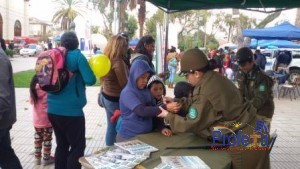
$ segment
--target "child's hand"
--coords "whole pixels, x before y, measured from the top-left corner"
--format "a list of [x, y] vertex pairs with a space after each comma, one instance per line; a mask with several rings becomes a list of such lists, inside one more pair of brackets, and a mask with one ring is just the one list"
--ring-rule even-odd
[[166, 128], [164, 128], [165, 129], [162, 129], [161, 133], [165, 136], [169, 136], [167, 137], [172, 136], [172, 131], [170, 129]]
[[181, 107], [181, 104], [177, 102], [170, 102], [172, 103], [168, 103], [166, 106], [168, 111], [171, 112], [175, 112], [175, 113], [179, 111]]
[[163, 118], [167, 116], [169, 112], [161, 107], [160, 105], [159, 107], [162, 112], [156, 117], [158, 117]]

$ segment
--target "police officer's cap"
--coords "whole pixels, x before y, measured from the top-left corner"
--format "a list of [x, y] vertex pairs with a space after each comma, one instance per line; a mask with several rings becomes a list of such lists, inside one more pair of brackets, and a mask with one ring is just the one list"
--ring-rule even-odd
[[180, 75], [187, 74], [185, 73], [193, 72], [197, 70], [199, 70], [207, 66], [208, 65], [208, 61], [207, 57], [201, 50], [194, 48], [195, 49], [190, 49], [185, 52], [182, 58], [180, 63], [181, 65], [181, 70]]
[[238, 63], [240, 65], [247, 62], [251, 62], [253, 59], [253, 53], [250, 48], [246, 47], [244, 47], [240, 48], [237, 52], [236, 56], [236, 60]]

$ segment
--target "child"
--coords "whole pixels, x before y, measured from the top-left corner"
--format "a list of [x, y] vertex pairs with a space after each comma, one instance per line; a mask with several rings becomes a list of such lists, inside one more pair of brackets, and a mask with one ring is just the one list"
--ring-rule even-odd
[[[185, 102], [185, 99], [189, 97], [189, 96], [193, 91], [193, 87], [190, 83], [183, 81], [179, 81], [181, 82], [176, 83], [174, 90], [174, 97], [175, 95], [174, 101], [179, 103], [181, 104]], [[185, 110], [183, 106], [178, 113], [178, 115], [185, 117], [187, 113], [187, 112], [182, 111]]]
[[[51, 145], [52, 137], [52, 133], [53, 131], [52, 126], [48, 119], [47, 108], [47, 92], [46, 92], [42, 90], [41, 89], [37, 83], [37, 77], [38, 76], [34, 75], [31, 81], [30, 86], [30, 102], [33, 106], [33, 122], [35, 129], [35, 137], [34, 135], [35, 141], [34, 140], [35, 150], [35, 163], [36, 165], [40, 165], [42, 161], [42, 165], [46, 165], [54, 163], [54, 157], [50, 156], [52, 144]], [[43, 159], [41, 159], [41, 155], [42, 145], [44, 146], [43, 149]]]
[[[167, 95], [166, 94], [166, 90], [165, 86], [163, 82], [157, 75], [153, 75], [149, 80], [147, 86], [147, 87], [150, 91], [154, 99], [153, 101], [154, 101], [153, 105], [159, 106], [163, 106], [164, 102], [163, 101], [163, 96]], [[161, 130], [161, 133], [166, 136], [171, 136], [172, 134], [171, 130], [164, 125], [163, 119], [155, 117], [153, 120], [153, 127], [158, 129]]]
[[161, 111], [159, 106], [152, 106], [152, 98], [151, 94], [147, 88], [147, 83], [150, 76], [153, 72], [149, 65], [145, 61], [139, 60], [133, 62], [131, 67], [128, 81], [125, 87], [122, 91], [120, 97], [120, 106], [122, 121], [116, 138], [117, 142], [124, 141], [136, 136], [136, 135], [148, 133], [153, 130], [153, 126], [152, 122], [154, 116], [155, 118]]

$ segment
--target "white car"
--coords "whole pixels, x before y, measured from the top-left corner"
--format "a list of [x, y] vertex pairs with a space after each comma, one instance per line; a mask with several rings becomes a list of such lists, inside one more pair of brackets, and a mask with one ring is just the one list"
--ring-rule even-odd
[[40, 53], [42, 50], [40, 46], [36, 44], [30, 44], [28, 45], [24, 48], [20, 50], [20, 54], [21, 56], [23, 55], [34, 56]]
[[276, 58], [276, 54], [274, 53], [277, 53], [281, 51], [287, 51], [291, 52], [291, 59], [289, 64], [288, 65], [287, 69], [287, 73], [289, 73], [291, 78], [296, 75], [300, 75], [300, 49], [280, 49], [270, 50], [266, 49], [268, 50], [263, 50], [262, 53], [263, 54], [266, 56], [267, 61], [265, 70], [275, 70], [275, 66], [277, 61]]

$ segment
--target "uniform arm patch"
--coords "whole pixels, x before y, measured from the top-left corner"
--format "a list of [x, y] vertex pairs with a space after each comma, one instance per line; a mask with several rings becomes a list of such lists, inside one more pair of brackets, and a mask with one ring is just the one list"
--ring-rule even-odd
[[266, 88], [265, 84], [260, 84], [259, 86], [259, 90], [260, 92], [264, 92], [266, 89]]
[[191, 119], [193, 120], [197, 118], [198, 114], [197, 110], [193, 107], [192, 106], [189, 108], [188, 115], [187, 116]]

